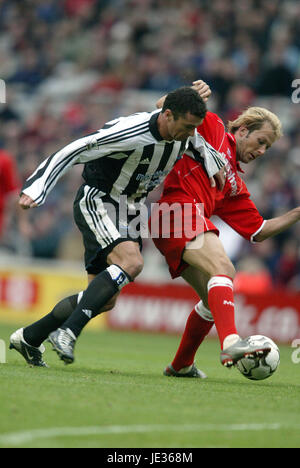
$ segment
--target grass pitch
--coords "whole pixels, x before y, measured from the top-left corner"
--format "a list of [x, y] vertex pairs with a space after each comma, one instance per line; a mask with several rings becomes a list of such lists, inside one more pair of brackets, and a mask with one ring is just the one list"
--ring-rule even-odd
[[[7, 363], [0, 366], [0, 447], [59, 447], [146, 448], [245, 447], [300, 447], [300, 364], [293, 364], [291, 358], [293, 349], [287, 346], [281, 346], [281, 364], [277, 372], [269, 379], [259, 382], [246, 380], [236, 369], [228, 370], [219, 365], [219, 343], [208, 338], [198, 352], [196, 362], [208, 375], [207, 380], [166, 378], [162, 374], [163, 367], [170, 362], [179, 343], [179, 337], [148, 334], [118, 332], [105, 330], [100, 332], [85, 331], [77, 342], [74, 365], [65, 366], [51, 350], [50, 344], [46, 344], [45, 360], [50, 365], [49, 369], [28, 367], [22, 357], [14, 351], [7, 351]], [[8, 344], [10, 335], [17, 327], [0, 324], [0, 337]]]

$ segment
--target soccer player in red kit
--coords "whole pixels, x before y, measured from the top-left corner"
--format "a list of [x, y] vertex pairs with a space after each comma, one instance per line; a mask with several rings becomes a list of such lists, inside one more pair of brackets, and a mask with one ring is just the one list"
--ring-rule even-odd
[[21, 186], [17, 173], [14, 160], [10, 154], [4, 150], [0, 148], [0, 240], [4, 233], [7, 227], [9, 217], [13, 211], [12, 206], [14, 204], [16, 204], [17, 195], [19, 190], [20, 190]]
[[[150, 228], [155, 245], [166, 259], [172, 278], [181, 277], [192, 286], [202, 300], [195, 307], [188, 318], [181, 342], [172, 363], [165, 369], [164, 374], [168, 376], [205, 378], [205, 374], [195, 367], [194, 358], [200, 345], [215, 323], [221, 346], [221, 363], [228, 367], [232, 366], [243, 356], [251, 354], [238, 334], [235, 323], [233, 281], [236, 270], [227, 255], [218, 236], [219, 232], [210, 219], [211, 215], [217, 215], [248, 241], [259, 242], [275, 235], [300, 220], [300, 207], [274, 219], [264, 220], [251, 199], [246, 186], [238, 172], [242, 172], [240, 162], [247, 164], [264, 155], [267, 150], [281, 135], [281, 125], [278, 117], [264, 108], [254, 107], [248, 109], [233, 122], [229, 122], [229, 132], [226, 131], [223, 121], [215, 114], [208, 111], [202, 125], [197, 129], [199, 138], [203, 140], [203, 151], [216, 151], [226, 159], [226, 182], [223, 190], [211, 187], [204, 167], [191, 158], [189, 151], [179, 160], [165, 181], [162, 197], [151, 213]], [[184, 229], [178, 236], [178, 214], [182, 216]], [[189, 216], [183, 215], [185, 206], [191, 207]], [[166, 227], [171, 231], [165, 236], [163, 231]], [[183, 209], [171, 210], [175, 204]], [[156, 105], [161, 106], [162, 98]]]

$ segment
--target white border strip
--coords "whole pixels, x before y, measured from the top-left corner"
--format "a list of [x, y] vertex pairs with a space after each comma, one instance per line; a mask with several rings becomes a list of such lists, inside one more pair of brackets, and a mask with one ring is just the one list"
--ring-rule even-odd
[[252, 424], [202, 424], [180, 425], [140, 425], [118, 426], [99, 426], [77, 427], [60, 427], [44, 429], [37, 429], [25, 431], [4, 434], [0, 435], [0, 446], [18, 446], [33, 442], [38, 439], [47, 439], [51, 438], [84, 436], [107, 435], [141, 433], [164, 432], [209, 432], [213, 431], [220, 432], [243, 431], [254, 431], [277, 430], [287, 429], [300, 430], [300, 425], [287, 425], [279, 423], [256, 423]]
[[263, 228], [266, 223], [267, 220], [264, 220], [260, 228], [253, 234], [252, 235], [250, 239], [250, 242], [254, 244], [259, 243], [254, 240], [255, 236], [259, 234]]

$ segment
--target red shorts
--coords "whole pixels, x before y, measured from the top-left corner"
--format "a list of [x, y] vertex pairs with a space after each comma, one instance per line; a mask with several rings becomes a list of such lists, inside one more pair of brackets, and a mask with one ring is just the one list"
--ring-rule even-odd
[[203, 204], [176, 202], [175, 201], [167, 202], [165, 200], [154, 205], [149, 222], [149, 228], [154, 244], [166, 259], [172, 278], [178, 278], [189, 265], [182, 259], [187, 244], [201, 234], [209, 231], [214, 232], [219, 236], [219, 231], [211, 221], [203, 215], [204, 211]]

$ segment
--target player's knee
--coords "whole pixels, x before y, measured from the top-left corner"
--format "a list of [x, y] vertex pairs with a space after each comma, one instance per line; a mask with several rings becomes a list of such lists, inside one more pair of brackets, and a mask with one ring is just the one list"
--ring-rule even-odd
[[139, 251], [136, 244], [127, 243], [126, 247], [122, 245], [117, 249], [110, 254], [108, 258], [109, 263], [115, 264], [119, 266], [129, 275], [131, 279], [134, 279], [142, 272], [144, 264], [143, 258]]
[[128, 261], [124, 267], [124, 269], [130, 276], [133, 280], [135, 278], [142, 272], [144, 264], [143, 259], [141, 256], [136, 256], [136, 257], [129, 259], [128, 260]]
[[235, 267], [227, 256], [220, 256], [212, 262], [210, 274], [211, 276], [224, 275], [234, 279], [236, 272]]

